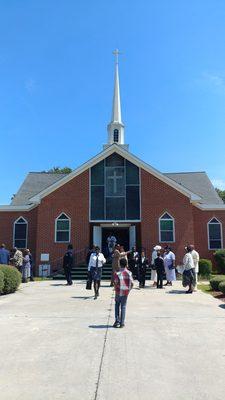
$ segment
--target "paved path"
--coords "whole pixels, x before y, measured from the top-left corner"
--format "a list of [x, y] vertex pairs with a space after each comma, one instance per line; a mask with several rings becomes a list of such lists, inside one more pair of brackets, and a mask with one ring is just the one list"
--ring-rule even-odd
[[0, 400], [112, 400], [116, 399], [127, 400], [202, 400], [223, 400], [225, 395], [225, 305], [208, 295], [199, 292], [192, 295], [185, 295], [178, 282], [173, 289], [158, 290], [149, 287], [140, 291], [135, 288], [129, 296], [126, 329], [111, 329], [113, 321], [113, 290], [104, 282], [101, 291], [101, 297], [94, 302], [90, 292], [85, 290], [84, 284], [80, 282], [71, 287], [62, 286], [62, 282], [46, 281], [26, 284], [16, 294], [0, 297], [0, 353], [1, 357], [0, 372]]

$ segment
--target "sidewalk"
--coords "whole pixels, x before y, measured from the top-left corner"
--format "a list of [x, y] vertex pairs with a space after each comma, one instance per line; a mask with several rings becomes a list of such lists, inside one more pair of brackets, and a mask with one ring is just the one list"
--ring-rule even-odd
[[125, 329], [113, 329], [114, 315], [113, 291], [104, 281], [99, 300], [94, 301], [91, 291], [85, 291], [85, 283], [77, 282], [71, 287], [63, 286], [62, 281], [46, 281], [25, 284], [17, 294], [0, 297], [0, 324], [1, 361], [0, 372], [1, 400], [62, 400], [112, 400], [117, 399], [128, 400], [173, 400], [199, 400], [203, 399], [220, 400], [224, 398], [225, 383], [224, 379], [225, 363], [224, 335], [225, 331], [225, 304], [201, 292], [190, 295], [185, 294], [180, 282], [164, 290], [158, 290], [149, 287], [141, 290], [134, 289], [131, 293], [128, 302], [126, 325]]

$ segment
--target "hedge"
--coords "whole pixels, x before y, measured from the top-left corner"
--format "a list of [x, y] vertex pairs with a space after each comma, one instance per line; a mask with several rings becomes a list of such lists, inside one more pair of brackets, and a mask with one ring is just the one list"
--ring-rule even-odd
[[4, 285], [4, 275], [2, 271], [0, 271], [0, 295], [3, 291]]
[[7, 294], [15, 292], [18, 288], [21, 282], [21, 274], [15, 267], [6, 265], [1, 265], [0, 268], [0, 272], [3, 273], [4, 277], [4, 285], [2, 291], [3, 294]]
[[225, 273], [225, 249], [221, 250], [218, 250], [214, 253], [214, 257], [216, 262], [218, 271], [221, 273]]
[[218, 287], [219, 291], [221, 291], [224, 295], [225, 293], [225, 281], [224, 281], [220, 282], [220, 283]]
[[211, 260], [205, 259], [200, 259], [199, 262], [199, 274], [203, 277], [209, 277], [211, 275], [212, 271], [212, 264]]
[[219, 288], [218, 287], [221, 282], [225, 281], [225, 275], [219, 275], [217, 276], [216, 276], [210, 280], [210, 283], [212, 290], [219, 291]]

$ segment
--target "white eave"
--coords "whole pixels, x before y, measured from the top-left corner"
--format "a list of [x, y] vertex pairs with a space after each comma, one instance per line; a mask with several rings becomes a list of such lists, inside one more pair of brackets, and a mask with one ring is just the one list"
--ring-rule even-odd
[[128, 160], [144, 170], [148, 172], [163, 182], [167, 184], [175, 189], [189, 198], [191, 202], [199, 202], [202, 200], [201, 197], [190, 191], [186, 188], [175, 182], [169, 178], [164, 175], [160, 172], [138, 158], [123, 148], [118, 145], [114, 143], [110, 146], [94, 157], [74, 170], [69, 174], [55, 183], [50, 186], [38, 194], [30, 198], [30, 202], [35, 203], [40, 203], [41, 199], [48, 195], [68, 182], [85, 171], [113, 153], [115, 152]]
[[39, 203], [31, 203], [33, 204], [25, 205], [1, 205], [0, 208], [0, 212], [22, 212], [29, 211], [36, 207]]
[[225, 204], [205, 204], [195, 203], [194, 205], [201, 210], [206, 211], [221, 211], [219, 210], [225, 211]]

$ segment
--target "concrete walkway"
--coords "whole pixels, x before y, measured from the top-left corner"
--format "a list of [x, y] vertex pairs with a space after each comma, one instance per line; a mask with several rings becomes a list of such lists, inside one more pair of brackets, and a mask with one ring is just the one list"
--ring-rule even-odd
[[127, 400], [198, 400], [223, 400], [225, 395], [225, 304], [208, 295], [198, 292], [191, 295], [186, 295], [178, 282], [172, 289], [158, 290], [148, 287], [143, 290], [134, 289], [129, 296], [126, 325], [125, 329], [113, 329], [111, 326], [114, 321], [114, 305], [112, 289], [104, 281], [99, 300], [94, 301], [91, 292], [85, 290], [84, 283], [80, 282], [71, 287], [64, 286], [61, 281], [46, 281], [26, 284], [14, 295], [0, 297], [0, 341], [1, 345], [0, 384], [0, 400], [112, 400], [116, 399]]

